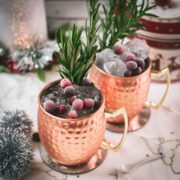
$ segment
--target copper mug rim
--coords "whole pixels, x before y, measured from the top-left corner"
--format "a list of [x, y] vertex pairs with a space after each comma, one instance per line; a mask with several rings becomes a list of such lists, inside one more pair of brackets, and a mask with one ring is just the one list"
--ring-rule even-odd
[[100, 89], [96, 86], [95, 86], [100, 92], [102, 98], [101, 103], [98, 109], [93, 113], [86, 116], [80, 118], [76, 118], [72, 119], [73, 118], [67, 118], [59, 117], [49, 113], [43, 109], [45, 108], [42, 107], [41, 100], [42, 94], [43, 94], [45, 90], [52, 86], [54, 84], [60, 81], [60, 79], [56, 80], [55, 80], [48, 83], [42, 88], [38, 96], [38, 103], [40, 108], [43, 112], [44, 113], [49, 116], [56, 119], [57, 120], [66, 121], [64, 122], [75, 121], [79, 121], [83, 120], [82, 121], [87, 118], [89, 118], [97, 114], [98, 113], [100, 112], [98, 110], [103, 106], [101, 105], [105, 104], [105, 99], [103, 94]]
[[147, 72], [150, 68], [151, 69], [152, 64], [149, 58], [148, 57], [149, 62], [148, 63], [148, 68], [143, 72], [138, 75], [130, 76], [131, 77], [117, 76], [113, 75], [108, 73], [104, 71], [100, 68], [94, 63], [93, 64], [94, 68], [95, 68], [99, 71], [105, 76], [110, 77], [114, 79], [129, 79], [127, 80], [136, 79], [138, 77], [139, 77], [146, 73], [146, 70]]

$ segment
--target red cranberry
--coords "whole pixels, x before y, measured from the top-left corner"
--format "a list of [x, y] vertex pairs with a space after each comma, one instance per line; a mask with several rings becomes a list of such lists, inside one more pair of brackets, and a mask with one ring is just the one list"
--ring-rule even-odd
[[70, 97], [68, 102], [70, 103], [68, 104], [72, 104], [75, 99], [77, 99], [77, 96], [72, 96], [73, 97]]
[[93, 99], [87, 98], [88, 99], [84, 99], [84, 106], [89, 109], [93, 108], [95, 103]]
[[133, 71], [133, 75], [140, 75], [138, 74], [142, 73], [142, 69], [143, 68], [139, 67]]
[[135, 70], [138, 66], [136, 62], [134, 61], [127, 61], [126, 64], [127, 69], [130, 70]]
[[67, 110], [65, 105], [59, 105], [59, 107], [58, 108], [61, 114], [64, 114], [66, 111]]
[[136, 58], [134, 54], [131, 54], [127, 56], [126, 61], [134, 61]]
[[53, 113], [56, 109], [57, 107], [55, 102], [51, 100], [47, 100], [43, 103], [43, 107], [45, 110], [46, 111], [50, 113]]
[[17, 66], [16, 68], [16, 61], [10, 59], [9, 61], [8, 59], [6, 63], [8, 68], [11, 72], [16, 73], [20, 72], [20, 70]]
[[84, 104], [82, 100], [80, 99], [75, 99], [72, 104], [73, 109], [77, 110], [81, 110], [83, 108]]
[[73, 119], [77, 118], [77, 112], [74, 110], [72, 110], [68, 112], [67, 115], [68, 117]]
[[120, 44], [116, 44], [113, 48], [114, 52], [119, 55], [124, 53], [125, 51], [125, 47], [124, 46]]
[[128, 70], [124, 73], [125, 78], [126, 77], [128, 77], [132, 76], [132, 71]]
[[70, 97], [74, 95], [75, 95], [75, 88], [72, 86], [68, 86], [64, 88], [64, 92], [66, 96]]
[[139, 67], [140, 66], [143, 70], [145, 66], [145, 64], [144, 60], [136, 60], [136, 61]]
[[60, 82], [60, 87], [64, 88], [72, 85], [72, 82], [70, 80], [66, 79], [62, 79]]

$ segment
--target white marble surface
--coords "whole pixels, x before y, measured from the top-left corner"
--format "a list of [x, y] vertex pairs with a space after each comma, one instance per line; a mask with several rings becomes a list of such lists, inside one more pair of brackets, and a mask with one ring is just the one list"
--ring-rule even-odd
[[[113, 179], [124, 180], [180, 180], [180, 83], [176, 83], [172, 84], [167, 98], [162, 108], [158, 111], [152, 110], [150, 120], [146, 126], [135, 132], [128, 134], [124, 145], [118, 153], [109, 152], [103, 164], [91, 172], [79, 175], [64, 175], [48, 168], [42, 161], [37, 147], [35, 147], [34, 158], [32, 169], [24, 179], [27, 180], [49, 180], [53, 179], [60, 180], [93, 180], [115, 180]], [[37, 99], [38, 93], [44, 84], [38, 80], [35, 74], [20, 75], [0, 74], [0, 107], [5, 110], [21, 109], [26, 111], [33, 121], [34, 123], [34, 130], [37, 131]], [[150, 146], [155, 154], [158, 148], [161, 147], [165, 155], [165, 158], [145, 165], [130, 174], [122, 174], [118, 172], [121, 163], [132, 163], [144, 158], [147, 154], [151, 155], [152, 153], [145, 142], [149, 142], [149, 148]], [[153, 100], [157, 100], [165, 87], [163, 84], [156, 84], [152, 83], [150, 91], [150, 95], [149, 99]], [[108, 139], [114, 142], [118, 141], [119, 135], [117, 134], [106, 131], [106, 135]], [[52, 72], [47, 72], [47, 82], [59, 78], [58, 73]], [[145, 137], [146, 141], [141, 138], [141, 136]], [[160, 144], [161, 141], [161, 146], [158, 145]]]

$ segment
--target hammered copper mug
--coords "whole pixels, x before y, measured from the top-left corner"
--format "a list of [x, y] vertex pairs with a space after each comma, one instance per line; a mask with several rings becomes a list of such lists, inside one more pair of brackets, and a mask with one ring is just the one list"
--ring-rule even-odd
[[[38, 125], [39, 133], [42, 145], [50, 156], [57, 162], [64, 165], [69, 166], [78, 166], [86, 162], [97, 152], [100, 147], [105, 149], [109, 149], [114, 151], [118, 151], [123, 144], [128, 127], [128, 121], [126, 112], [124, 108], [122, 108], [115, 112], [116, 113], [108, 114], [104, 113], [104, 108], [105, 100], [102, 94], [102, 101], [100, 106], [98, 110], [92, 114], [85, 117], [74, 119], [67, 119], [58, 117], [48, 113], [43, 108], [41, 104], [41, 98], [43, 93], [50, 87], [55, 83], [59, 83], [59, 80], [50, 83], [43, 88], [39, 95], [38, 120]], [[117, 116], [118, 113], [123, 115], [126, 126], [125, 126], [123, 135], [118, 144], [114, 146], [110, 143], [104, 141], [105, 132], [106, 128], [106, 123], [105, 114], [108, 116]], [[61, 172], [67, 172], [64, 168]]]
[[[150, 60], [147, 69], [142, 73], [138, 75], [129, 77], [119, 77], [108, 74], [99, 68], [94, 64], [93, 65], [90, 72], [90, 80], [96, 84], [101, 90], [104, 94], [106, 102], [105, 103], [105, 108], [110, 111], [108, 112], [113, 112], [120, 108], [120, 107], [124, 107], [126, 109], [128, 116], [129, 121], [131, 121], [134, 117], [138, 115], [144, 106], [157, 109], [162, 105], [163, 101], [164, 101], [168, 91], [170, 83], [170, 77], [169, 70], [170, 69], [166, 68], [158, 72], [151, 72], [151, 65]], [[146, 102], [148, 96], [151, 79], [151, 77], [156, 78], [157, 78], [161, 76], [165, 76], [167, 81], [167, 85], [165, 91], [163, 95], [158, 103], [150, 102]], [[117, 116], [116, 118], [108, 118], [107, 121], [111, 123], [118, 123], [122, 122], [122, 120], [121, 116]]]

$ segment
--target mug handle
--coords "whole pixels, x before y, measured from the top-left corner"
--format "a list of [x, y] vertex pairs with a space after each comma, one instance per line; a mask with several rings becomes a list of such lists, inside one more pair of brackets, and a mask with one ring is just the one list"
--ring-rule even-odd
[[167, 95], [169, 89], [170, 83], [170, 73], [168, 68], [165, 68], [157, 72], [151, 72], [151, 78], [158, 78], [162, 76], [165, 76], [166, 80], [166, 88], [163, 95], [159, 101], [160, 102], [155, 103], [157, 102], [150, 102], [152, 101], [146, 102], [145, 103], [145, 107], [156, 109], [159, 109], [163, 103]]
[[128, 128], [128, 118], [125, 108], [121, 108], [116, 111], [115, 112], [111, 112], [105, 109], [105, 116], [106, 118], [110, 118], [110, 117], [114, 118], [120, 115], [122, 115], [125, 123], [124, 131], [122, 137], [117, 145], [114, 145], [109, 142], [103, 141], [101, 145], [101, 146], [103, 149], [107, 149], [115, 152], [119, 151], [119, 150], [122, 146], [124, 142], [125, 138], [127, 134]]

